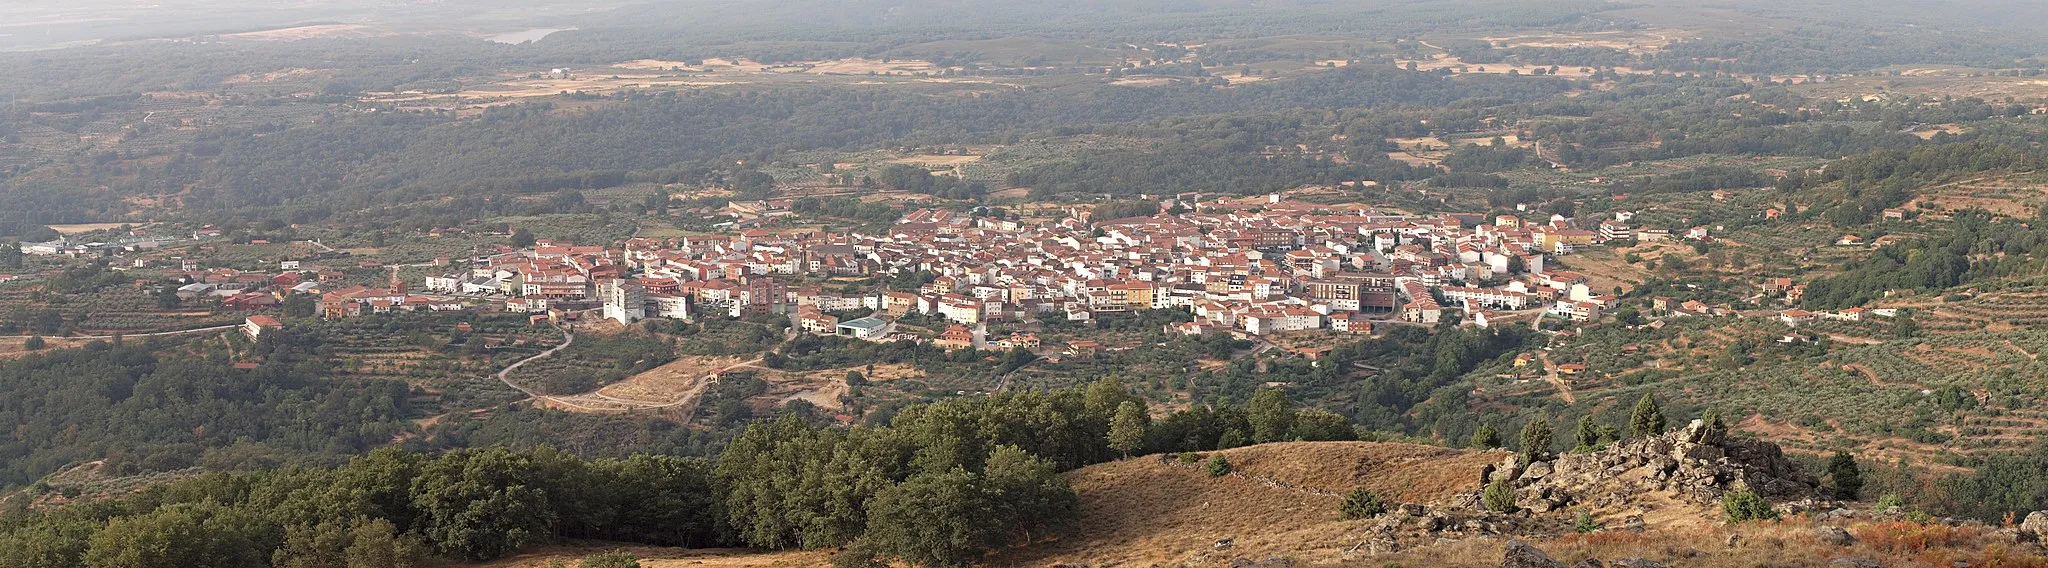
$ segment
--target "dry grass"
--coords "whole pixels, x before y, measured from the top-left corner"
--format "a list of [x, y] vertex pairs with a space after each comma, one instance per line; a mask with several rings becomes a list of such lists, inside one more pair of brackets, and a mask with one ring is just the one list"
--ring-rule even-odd
[[773, 552], [738, 549], [704, 549], [694, 550], [670, 548], [638, 547], [567, 546], [541, 549], [490, 562], [468, 565], [477, 568], [542, 568], [557, 562], [574, 568], [584, 556], [617, 550], [622, 550], [640, 557], [640, 565], [647, 568], [748, 568], [825, 566], [829, 564], [829, 553], [817, 551], [789, 551]]
[[[1069, 474], [1082, 503], [1076, 530], [1057, 542], [1013, 551], [995, 565], [1042, 565], [1057, 562], [1081, 562], [1097, 565], [1207, 565], [1232, 558], [1291, 557], [1306, 564], [1343, 561], [1377, 521], [1345, 521], [1338, 518], [1339, 493], [1360, 485], [1395, 502], [1435, 502], [1458, 492], [1477, 490], [1480, 468], [1504, 457], [1506, 453], [1468, 452], [1419, 445], [1352, 442], [1298, 442], [1255, 446], [1218, 452], [1234, 463], [1236, 475], [1209, 478], [1198, 463], [1183, 464], [1150, 456], [1091, 466]], [[1215, 551], [1215, 541], [1228, 538], [1234, 541], [1229, 551]]]
[[[1869, 523], [1847, 527], [1858, 541], [1850, 547], [1836, 547], [1820, 541], [1811, 523], [1796, 517], [1777, 523], [1748, 523], [1676, 531], [1602, 532], [1569, 535], [1545, 541], [1530, 541], [1556, 560], [1571, 564], [1593, 557], [1607, 562], [1627, 558], [1642, 558], [1687, 568], [1822, 567], [1839, 557], [1859, 557], [1875, 560], [1886, 566], [1956, 566], [1960, 560], [1971, 566], [2048, 567], [2048, 559], [1986, 535], [1984, 530], [1902, 522]], [[1365, 565], [1397, 564], [1411, 566], [1490, 568], [1500, 565], [1505, 540], [1469, 539], [1377, 557]]]
[[670, 403], [694, 396], [702, 391], [709, 375], [743, 362], [742, 358], [729, 356], [721, 357], [687, 356], [599, 389], [599, 393], [610, 397], [654, 403]]

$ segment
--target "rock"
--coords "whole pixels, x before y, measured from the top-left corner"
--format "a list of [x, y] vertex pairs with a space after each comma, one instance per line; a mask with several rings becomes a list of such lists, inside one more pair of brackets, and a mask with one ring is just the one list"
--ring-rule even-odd
[[1398, 507], [1401, 513], [1412, 516], [1421, 516], [1426, 514], [1427, 510], [1425, 505], [1418, 503], [1401, 503]]
[[1640, 558], [1630, 558], [1617, 560], [1610, 564], [1610, 568], [1671, 568], [1669, 565]]
[[2048, 536], [2048, 511], [2036, 511], [2028, 514], [2018, 527], [2019, 536], [2022, 541], [2039, 541], [2048, 540], [2043, 536]]
[[1640, 533], [1646, 531], [1646, 525], [1642, 515], [1632, 515], [1624, 519], [1620, 529], [1624, 531]]
[[1743, 538], [1741, 534], [1737, 533], [1730, 533], [1724, 540], [1724, 545], [1731, 548], [1739, 546]]
[[1215, 541], [1213, 548], [1218, 551], [1231, 549], [1234, 543], [1234, 537], [1230, 538], [1225, 538]]
[[1572, 565], [1571, 568], [1607, 568], [1600, 560], [1593, 558], [1589, 558]]
[[1565, 564], [1553, 559], [1541, 551], [1521, 541], [1510, 541], [1504, 550], [1501, 568], [1568, 568]]
[[1832, 546], [1845, 547], [1853, 545], [1855, 541], [1854, 537], [1841, 527], [1831, 526], [1822, 526], [1815, 529], [1815, 534], [1822, 543]]
[[1236, 568], [1279, 568], [1293, 566], [1294, 562], [1291, 558], [1281, 557], [1270, 557], [1263, 560], [1254, 561], [1247, 558], [1238, 558], [1233, 561], [1232, 565]]
[[1540, 480], [1552, 473], [1554, 468], [1553, 465], [1547, 462], [1537, 462], [1529, 465], [1521, 474], [1520, 479], [1529, 481]]
[[1882, 563], [1871, 559], [1859, 557], [1839, 557], [1830, 561], [1828, 565], [1831, 568], [1883, 568]]

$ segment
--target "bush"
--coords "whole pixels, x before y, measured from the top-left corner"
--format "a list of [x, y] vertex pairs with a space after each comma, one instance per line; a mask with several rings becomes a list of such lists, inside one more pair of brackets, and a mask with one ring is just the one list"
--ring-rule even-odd
[[1348, 520], [1354, 520], [1375, 517], [1385, 514], [1387, 510], [1385, 502], [1377, 495], [1361, 487], [1355, 488], [1346, 495], [1340, 507], [1342, 518]]
[[1177, 455], [1177, 458], [1181, 463], [1190, 464], [1198, 462], [1202, 459], [1202, 454], [1195, 452], [1183, 452]]
[[1574, 523], [1574, 531], [1580, 533], [1591, 533], [1599, 531], [1602, 527], [1592, 516], [1589, 512], [1582, 510], [1577, 513]]
[[1499, 513], [1511, 513], [1518, 510], [1514, 488], [1504, 479], [1498, 479], [1488, 485], [1483, 494], [1483, 502], [1488, 510]]
[[1879, 497], [1876, 503], [1877, 509], [1882, 510], [1903, 506], [1903, 500], [1897, 493], [1885, 493]]
[[1729, 523], [1736, 523], [1755, 520], [1777, 520], [1779, 516], [1769, 503], [1752, 490], [1741, 490], [1728, 493], [1722, 499], [1722, 507]]
[[615, 551], [587, 556], [579, 563], [579, 568], [637, 568], [641, 566], [637, 557], [625, 552]]
[[1225, 457], [1218, 455], [1209, 459], [1206, 465], [1206, 471], [1210, 477], [1218, 477], [1226, 475], [1232, 472], [1232, 465]]

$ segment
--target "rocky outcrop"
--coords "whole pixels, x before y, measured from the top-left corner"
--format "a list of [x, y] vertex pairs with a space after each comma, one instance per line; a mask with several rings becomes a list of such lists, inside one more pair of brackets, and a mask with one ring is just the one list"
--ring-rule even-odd
[[1540, 550], [1520, 541], [1510, 541], [1503, 552], [1502, 568], [1672, 568], [1668, 565], [1640, 558], [1626, 558], [1607, 563], [1593, 557], [1569, 566], [1552, 558]]
[[1553, 559], [1540, 550], [1520, 541], [1510, 541], [1503, 552], [1502, 568], [1567, 568], [1565, 564]]
[[1696, 420], [1685, 428], [1658, 436], [1625, 441], [1595, 452], [1563, 455], [1549, 461], [1530, 464], [1504, 463], [1495, 469], [1489, 480], [1508, 479], [1517, 487], [1518, 505], [1536, 513], [1583, 505], [1604, 506], [1625, 504], [1633, 495], [1647, 491], [1664, 491], [1703, 505], [1715, 504], [1727, 492], [1748, 489], [1775, 501], [1811, 499], [1819, 495], [1817, 481], [1797, 468], [1775, 444], [1759, 440], [1729, 437], [1725, 431]]
[[2037, 542], [2048, 542], [2048, 511], [2036, 511], [2027, 515], [2018, 527], [2018, 536], [2021, 540]]

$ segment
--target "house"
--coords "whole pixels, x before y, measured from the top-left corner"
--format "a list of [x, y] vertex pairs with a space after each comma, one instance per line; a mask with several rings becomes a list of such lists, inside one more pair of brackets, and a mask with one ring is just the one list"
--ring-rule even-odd
[[1584, 375], [1587, 369], [1586, 364], [1574, 363], [1567, 363], [1556, 366], [1559, 375], [1565, 377], [1576, 377]]
[[1780, 312], [1780, 320], [1789, 325], [1796, 325], [1803, 322], [1811, 321], [1816, 316], [1811, 312], [1799, 309], [1793, 309]]
[[1835, 243], [1838, 246], [1861, 246], [1866, 244], [1866, 240], [1859, 236], [1851, 234], [1840, 237]]
[[283, 329], [283, 323], [274, 317], [267, 315], [254, 315], [246, 318], [241, 330], [252, 340], [258, 339], [266, 333]]
[[1371, 335], [1373, 326], [1372, 321], [1362, 314], [1353, 313], [1344, 315], [1331, 315], [1330, 320], [1331, 330], [1354, 335]]
[[932, 342], [933, 346], [948, 350], [970, 348], [974, 346], [974, 333], [964, 326], [958, 325], [951, 325]]
[[1904, 220], [1906, 213], [1904, 209], [1896, 208], [1887, 208], [1882, 210], [1882, 218], [1886, 220]]
[[832, 335], [838, 333], [839, 325], [838, 318], [824, 313], [815, 306], [806, 305], [798, 307], [798, 318], [799, 328], [806, 332], [819, 335]]

